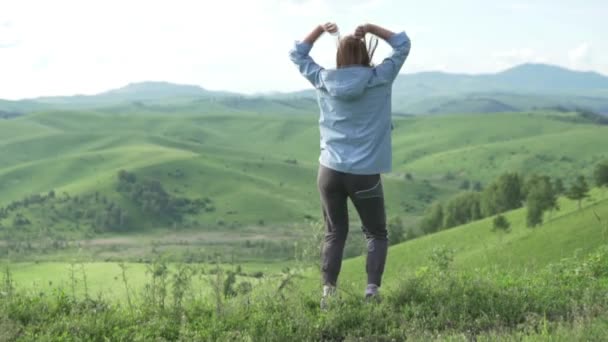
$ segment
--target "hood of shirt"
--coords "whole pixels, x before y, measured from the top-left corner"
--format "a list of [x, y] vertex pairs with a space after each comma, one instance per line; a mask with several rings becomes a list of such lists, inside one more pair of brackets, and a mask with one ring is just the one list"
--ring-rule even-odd
[[324, 70], [321, 75], [321, 82], [325, 91], [331, 96], [343, 100], [353, 100], [361, 97], [364, 93], [372, 77], [373, 72], [371, 68], [360, 66], [354, 66], [337, 69]]

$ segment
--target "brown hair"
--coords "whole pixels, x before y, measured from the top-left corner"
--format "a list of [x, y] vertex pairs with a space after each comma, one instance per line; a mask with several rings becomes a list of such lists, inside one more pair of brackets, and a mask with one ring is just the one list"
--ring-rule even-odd
[[358, 65], [368, 67], [372, 67], [372, 59], [378, 43], [378, 39], [372, 36], [367, 42], [365, 38], [357, 38], [353, 35], [348, 35], [340, 40], [336, 57], [336, 64], [337, 68], [340, 68], [348, 66]]

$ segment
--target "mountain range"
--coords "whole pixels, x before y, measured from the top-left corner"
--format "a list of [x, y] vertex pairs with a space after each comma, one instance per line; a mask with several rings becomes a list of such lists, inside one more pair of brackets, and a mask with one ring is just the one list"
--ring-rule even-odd
[[[544, 64], [523, 64], [498, 73], [473, 75], [438, 72], [424, 72], [398, 75], [393, 87], [393, 110], [398, 114], [486, 113], [518, 111], [552, 107], [589, 109], [602, 114], [608, 114], [608, 77], [595, 72], [582, 72]], [[223, 91], [211, 91], [195, 85], [184, 85], [165, 82], [132, 83], [120, 88], [93, 95], [46, 97], [15, 101], [0, 100], [0, 118], [7, 118], [30, 112], [51, 109], [63, 110], [92, 109], [105, 109], [121, 106], [133, 106], [134, 110], [171, 111], [182, 109], [205, 112], [244, 111], [259, 113], [316, 114], [315, 94], [313, 90], [305, 90], [296, 92], [249, 95]]]

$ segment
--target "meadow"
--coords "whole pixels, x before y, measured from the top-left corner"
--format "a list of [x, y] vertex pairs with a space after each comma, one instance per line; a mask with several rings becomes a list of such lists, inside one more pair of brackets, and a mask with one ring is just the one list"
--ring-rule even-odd
[[[319, 218], [316, 178], [318, 150], [318, 130], [315, 116], [293, 116], [241, 114], [203, 115], [188, 112], [159, 115], [112, 114], [95, 112], [44, 112], [2, 121], [0, 127], [0, 206], [32, 194], [45, 193], [52, 190], [58, 195], [65, 193], [74, 195], [98, 192], [130, 210], [132, 218], [128, 232], [171, 227], [171, 222], [147, 218], [115, 190], [118, 170], [127, 170], [141, 177], [160, 181], [166, 190], [173, 195], [191, 198], [206, 197], [212, 200], [216, 211], [188, 216], [180, 226], [205, 230], [219, 227], [218, 222], [241, 227], [255, 225], [305, 222], [307, 218]], [[595, 163], [608, 157], [603, 147], [607, 142], [606, 127], [583, 121], [573, 122], [576, 113], [534, 112], [493, 115], [461, 115], [426, 117], [396, 117], [394, 135], [394, 172], [385, 177], [389, 216], [400, 216], [411, 226], [431, 202], [457, 192], [463, 181], [487, 183], [505, 171], [520, 171], [526, 174], [539, 172], [568, 180], [580, 173], [589, 175]], [[41, 225], [49, 224], [26, 210]], [[74, 226], [74, 222], [61, 222], [62, 226]]]
[[[287, 115], [249, 112], [198, 112], [196, 108], [164, 109], [163, 113], [121, 107], [72, 111], [42, 111], [0, 121], [0, 208], [12, 208], [0, 216], [3, 285], [0, 298], [0, 328], [7, 340], [391, 340], [601, 340], [608, 328], [606, 289], [608, 229], [608, 198], [604, 189], [593, 189], [580, 211], [576, 202], [560, 197], [560, 210], [546, 215], [542, 226], [527, 228], [525, 207], [504, 214], [512, 226], [508, 233], [492, 231], [492, 217], [423, 236], [417, 224], [432, 202], [445, 200], [464, 189], [463, 184], [485, 186], [507, 170], [529, 176], [537, 172], [562, 179], [567, 185], [579, 174], [589, 177], [597, 163], [607, 159], [608, 129], [571, 112], [541, 110], [519, 113], [394, 117], [394, 171], [383, 178], [390, 221], [400, 218], [409, 240], [391, 247], [381, 303], [366, 304], [360, 299], [364, 280], [364, 243], [354, 211], [347, 257], [340, 282], [340, 295], [328, 312], [319, 312], [318, 248], [322, 234], [316, 180], [319, 135], [315, 116], [300, 114]], [[143, 199], [132, 194], [139, 185], [151, 194]], [[158, 197], [176, 205], [158, 207]], [[124, 179], [138, 179], [125, 186]]]

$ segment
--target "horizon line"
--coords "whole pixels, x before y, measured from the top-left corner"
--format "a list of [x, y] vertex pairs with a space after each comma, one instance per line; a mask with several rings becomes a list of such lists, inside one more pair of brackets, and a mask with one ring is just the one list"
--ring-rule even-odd
[[[221, 92], [230, 93], [234, 95], [247, 96], [261, 96], [277, 94], [287, 94], [313, 90], [309, 87], [289, 91], [273, 90], [250, 92], [244, 92], [222, 89], [207, 88], [203, 84], [185, 83], [163, 80], [158, 80], [146, 79], [148, 80], [132, 81], [120, 86], [113, 87], [103, 91], [91, 93], [77, 93], [57, 95], [41, 95], [30, 97], [24, 97], [11, 99], [0, 97], [0, 100], [5, 101], [17, 102], [22, 101], [34, 101], [42, 99], [69, 97], [78, 97], [97, 96], [133, 85], [148, 83], [163, 83], [180, 86], [190, 86], [197, 87], [204, 91], [215, 92]], [[581, 70], [555, 64], [532, 62], [527, 62], [514, 65], [495, 72], [481, 72], [477, 73], [459, 72], [454, 72], [435, 69], [410, 72], [405, 71], [398, 74], [398, 76], [411, 75], [430, 73], [437, 73], [462, 76], [474, 76], [495, 75], [503, 73], [510, 70], [530, 65], [555, 67], [556, 68], [578, 73], [587, 73], [596, 74], [608, 78], [608, 75], [596, 70]]]

